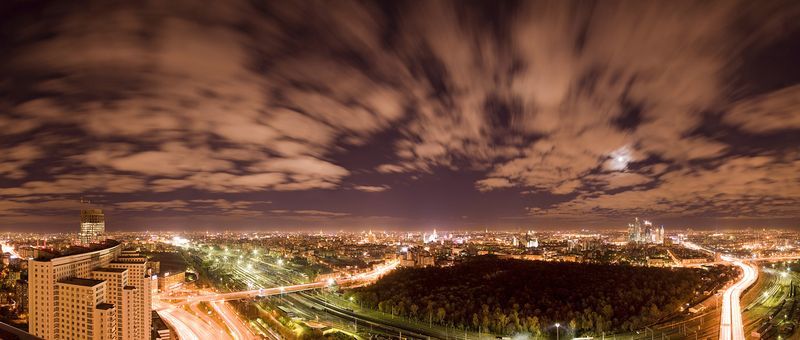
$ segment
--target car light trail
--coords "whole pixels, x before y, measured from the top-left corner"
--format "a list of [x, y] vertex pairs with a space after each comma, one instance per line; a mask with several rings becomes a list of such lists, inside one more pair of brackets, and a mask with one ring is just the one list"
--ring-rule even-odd
[[220, 301], [235, 300], [249, 297], [260, 296], [268, 296], [314, 289], [324, 288], [329, 286], [334, 283], [341, 285], [357, 284], [363, 282], [376, 280], [385, 274], [395, 269], [399, 265], [399, 261], [392, 261], [387, 264], [367, 273], [358, 274], [348, 278], [337, 279], [332, 281], [326, 280], [325, 281], [302, 284], [272, 288], [263, 288], [236, 292], [207, 294], [194, 296], [167, 296], [157, 295], [156, 298], [167, 300], [186, 300], [173, 305], [177, 305], [205, 301]]
[[248, 340], [254, 338], [235, 313], [225, 302], [211, 302], [210, 304], [217, 313], [222, 317], [229, 329], [230, 329], [234, 339], [239, 340]]
[[191, 304], [190, 307], [191, 310], [194, 315], [201, 320], [212, 329], [216, 330], [217, 334], [216, 335], [218, 340], [224, 340], [231, 339], [231, 336], [222, 328], [218, 327], [217, 322], [212, 318], [200, 307], [198, 302], [197, 304]]
[[179, 334], [180, 339], [185, 339], [198, 340], [208, 338], [208, 335], [211, 335], [218, 339], [230, 339], [230, 336], [223, 332], [218, 328], [206, 323], [198, 317], [181, 308], [171, 304], [165, 304], [154, 300], [153, 306], [164, 319], [174, 327]]
[[756, 281], [757, 277], [757, 270], [753, 266], [731, 258], [722, 257], [724, 260], [731, 262], [742, 269], [743, 275], [741, 279], [726, 290], [723, 295], [720, 324], [720, 340], [745, 340], [740, 302], [741, 293]]
[[177, 334], [179, 339], [184, 340], [198, 340], [201, 338], [193, 332], [191, 328], [184, 323], [179, 319], [173, 315], [171, 310], [163, 310], [158, 312], [161, 317], [174, 328]]

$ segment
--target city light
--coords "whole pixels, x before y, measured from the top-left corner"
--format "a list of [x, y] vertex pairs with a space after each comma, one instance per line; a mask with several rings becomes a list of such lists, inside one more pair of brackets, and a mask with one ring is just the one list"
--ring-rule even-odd
[[800, 268], [800, 155], [800, 0], [735, 1], [252, 1], [93, 1], [89, 2], [6, 0], [0, 8], [0, 97], [0, 337], [47, 339], [181, 339], [189, 340], [324, 339], [560, 339], [561, 326], [567, 339], [800, 339]]
[[4, 242], [0, 242], [0, 246], [2, 249], [2, 253], [9, 253], [11, 256], [11, 258], [19, 258], [19, 256], [15, 250], [13, 246], [11, 246]]
[[174, 236], [171, 240], [170, 244], [171, 244], [178, 247], [188, 247], [190, 243], [190, 241], [186, 239], [179, 236]]

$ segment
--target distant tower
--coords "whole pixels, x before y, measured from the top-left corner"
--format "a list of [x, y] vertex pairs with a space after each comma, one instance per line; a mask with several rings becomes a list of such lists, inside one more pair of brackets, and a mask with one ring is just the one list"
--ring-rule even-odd
[[423, 234], [423, 243], [430, 243], [437, 242], [438, 238], [438, 235], [436, 229], [434, 229], [432, 234], [429, 236], [426, 235], [428, 234]]
[[634, 221], [633, 223], [629, 223], [628, 226], [628, 234], [629, 242], [634, 243], [638, 243], [640, 242], [641, 230], [641, 225], [639, 220], [637, 216]]
[[79, 240], [82, 245], [86, 245], [98, 241], [105, 231], [105, 226], [104, 215], [101, 209], [81, 209], [81, 216], [79, 236]]

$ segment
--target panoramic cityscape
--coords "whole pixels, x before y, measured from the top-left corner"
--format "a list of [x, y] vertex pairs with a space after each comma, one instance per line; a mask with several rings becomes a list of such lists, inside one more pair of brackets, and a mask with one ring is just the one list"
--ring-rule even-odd
[[253, 339], [421, 340], [546, 339], [697, 340], [800, 339], [800, 206], [800, 1], [757, 1], [416, 1], [93, 1], [6, 0], [0, 8], [0, 340], [249, 340]]

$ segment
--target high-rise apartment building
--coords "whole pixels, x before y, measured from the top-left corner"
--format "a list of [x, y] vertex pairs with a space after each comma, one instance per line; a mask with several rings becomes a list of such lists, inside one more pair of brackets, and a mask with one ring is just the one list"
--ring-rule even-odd
[[89, 251], [38, 258], [29, 261], [29, 332], [44, 339], [64, 340], [102, 339], [125, 340], [149, 339], [151, 300], [150, 279], [147, 275], [146, 258], [136, 257], [134, 262], [130, 253], [123, 254], [120, 244], [113, 240], [107, 240], [101, 244], [93, 246]]
[[116, 318], [117, 322], [117, 338], [121, 340], [134, 339], [133, 334], [131, 317], [133, 314], [133, 308], [135, 304], [133, 300], [135, 287], [128, 285], [129, 278], [128, 277], [129, 273], [128, 269], [122, 268], [101, 267], [92, 271], [93, 279], [104, 281], [108, 283], [106, 292], [107, 302], [117, 306], [116, 310], [117, 314]]
[[65, 278], [57, 281], [54, 288], [54, 319], [52, 324], [55, 331], [55, 339], [100, 339], [117, 340], [117, 313], [113, 304], [106, 303], [107, 295], [107, 281], [82, 278]]
[[104, 215], [101, 209], [81, 209], [81, 216], [79, 236], [79, 240], [81, 244], [86, 245], [99, 241], [101, 236], [105, 231], [105, 220]]
[[122, 254], [109, 264], [109, 268], [122, 269], [129, 271], [128, 285], [134, 288], [132, 292], [133, 309], [134, 313], [130, 317], [131, 324], [134, 325], [131, 339], [146, 339], [150, 337], [150, 333], [152, 320], [151, 313], [152, 308], [151, 304], [152, 289], [151, 284], [158, 284], [152, 281], [148, 271], [147, 258], [131, 252], [123, 251]]

